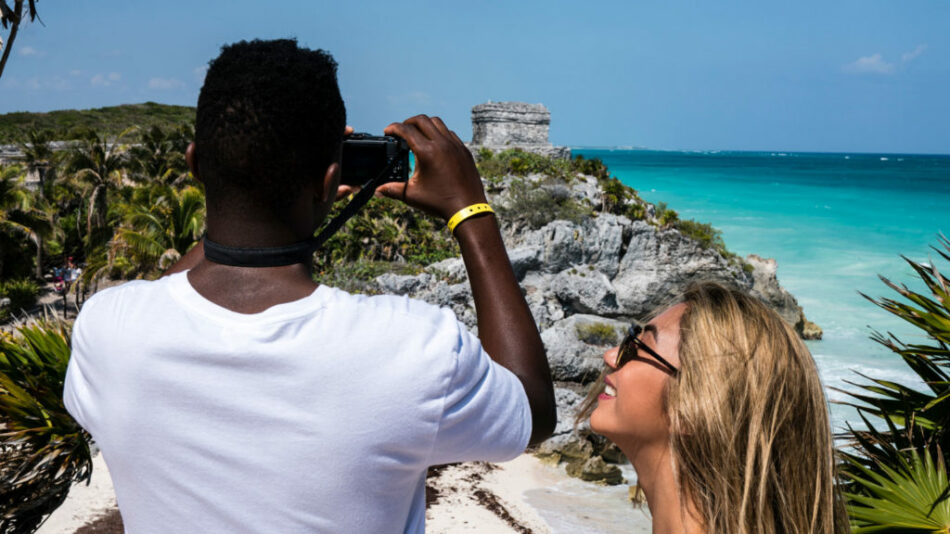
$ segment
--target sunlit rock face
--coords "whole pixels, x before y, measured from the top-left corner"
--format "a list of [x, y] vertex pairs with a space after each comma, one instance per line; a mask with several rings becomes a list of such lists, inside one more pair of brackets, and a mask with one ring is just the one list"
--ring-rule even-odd
[[470, 147], [475, 151], [482, 148], [486, 148], [496, 151], [514, 148], [558, 158], [570, 158], [570, 149], [566, 147], [554, 147], [549, 141], [548, 135], [551, 118], [551, 114], [543, 104], [532, 104], [517, 102], [489, 102], [472, 107], [472, 121], [473, 133]]

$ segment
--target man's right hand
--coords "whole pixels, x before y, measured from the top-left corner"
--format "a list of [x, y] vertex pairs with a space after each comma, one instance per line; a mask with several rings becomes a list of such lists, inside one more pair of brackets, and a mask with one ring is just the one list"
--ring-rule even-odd
[[[455, 233], [469, 277], [477, 316], [479, 337], [483, 347], [493, 360], [513, 372], [522, 383], [531, 407], [533, 425], [531, 443], [538, 443], [550, 436], [556, 426], [556, 409], [551, 375], [539, 332], [513, 272], [495, 217], [477, 217], [460, 224]], [[406, 140], [416, 157], [415, 172], [407, 183], [390, 182], [377, 189], [385, 196], [400, 199], [412, 206], [447, 220], [465, 206], [486, 202], [485, 192], [472, 155], [457, 136], [447, 128], [439, 118], [420, 115], [401, 123], [394, 123], [384, 130], [386, 134], [398, 136]]]
[[448, 129], [440, 118], [418, 115], [400, 123], [393, 123], [384, 130], [385, 134], [398, 136], [406, 141], [415, 156], [415, 171], [407, 183], [391, 182], [381, 186], [376, 190], [384, 196], [402, 200], [411, 206], [447, 220], [458, 211], [473, 204], [486, 202], [485, 192], [472, 155], [455, 133]]

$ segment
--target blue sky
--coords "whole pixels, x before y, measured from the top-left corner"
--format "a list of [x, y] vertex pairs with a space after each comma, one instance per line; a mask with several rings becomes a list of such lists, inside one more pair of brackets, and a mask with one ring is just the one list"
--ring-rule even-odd
[[488, 100], [542, 102], [552, 111], [551, 140], [556, 144], [579, 146], [641, 146], [665, 149], [719, 149], [950, 153], [950, 3], [945, 0], [797, 2], [724, 1], [512, 2], [324, 2], [297, 0], [258, 2], [212, 0], [151, 2], [140, 0], [41, 0], [37, 6], [45, 25], [27, 24], [21, 32], [0, 83], [0, 113], [94, 107], [148, 101], [195, 105], [204, 67], [224, 43], [253, 38], [295, 37], [307, 47], [328, 49], [340, 63], [339, 76], [350, 122], [360, 130], [378, 131], [390, 122], [418, 113], [438, 114], [465, 139], [471, 138], [470, 107]]

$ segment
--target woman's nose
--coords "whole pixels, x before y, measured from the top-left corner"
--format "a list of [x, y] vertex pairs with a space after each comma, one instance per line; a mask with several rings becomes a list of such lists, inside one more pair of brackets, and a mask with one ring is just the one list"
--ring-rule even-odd
[[614, 347], [609, 349], [604, 353], [603, 358], [605, 362], [609, 367], [614, 368], [616, 367], [617, 360], [619, 351], [619, 347]]

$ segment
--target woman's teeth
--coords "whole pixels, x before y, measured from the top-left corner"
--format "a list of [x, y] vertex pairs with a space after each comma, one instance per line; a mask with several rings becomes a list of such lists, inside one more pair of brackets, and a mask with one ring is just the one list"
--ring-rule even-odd
[[615, 388], [610, 385], [605, 385], [605, 388], [604, 393], [610, 396], [616, 396], [616, 392]]

